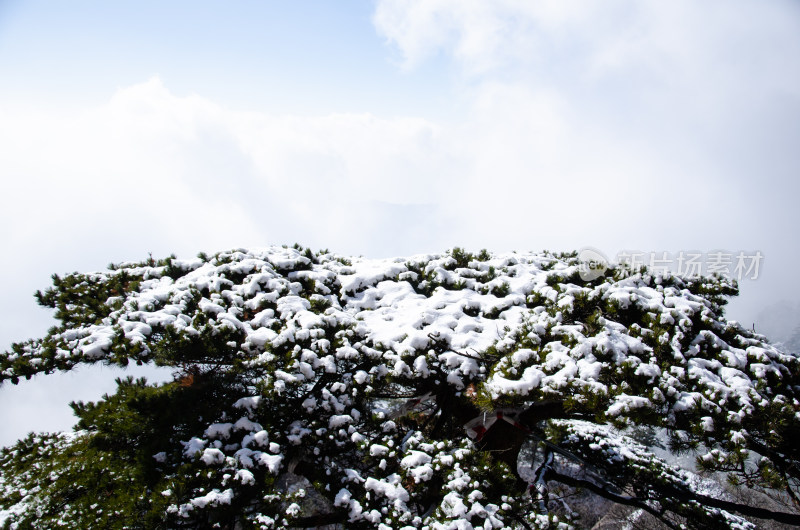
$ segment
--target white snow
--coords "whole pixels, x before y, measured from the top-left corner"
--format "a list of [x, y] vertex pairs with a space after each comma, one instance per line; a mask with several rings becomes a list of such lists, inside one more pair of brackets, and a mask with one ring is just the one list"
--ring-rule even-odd
[[[188, 273], [174, 281], [155, 267], [137, 267], [143, 279], [138, 291], [106, 302], [116, 307], [103, 322], [68, 330], [55, 337], [57, 358], [90, 362], [108, 359], [115, 344], [123, 340], [148, 354], [151, 341], [169, 329], [190, 336], [225, 333], [232, 352], [264, 378], [241, 393], [225, 416], [209, 419], [183, 446], [183, 457], [213, 473], [221, 468], [239, 487], [255, 485], [259, 465], [275, 476], [294, 465], [287, 453], [319, 456], [320, 447], [362, 447], [371, 470], [325, 468], [341, 482], [334, 504], [347, 508], [350, 519], [380, 524], [386, 514], [372, 508], [375, 503], [405, 513], [412, 488], [446, 471], [446, 493], [439, 509], [458, 527], [472, 516], [485, 520], [484, 528], [505, 526], [501, 508], [482, 498], [476, 481], [460, 466], [475, 445], [435, 447], [412, 436], [403, 439], [406, 415], [430, 413], [439, 394], [425, 387], [433, 377], [454, 396], [473, 396], [523, 406], [539, 400], [572, 400], [579, 409], [591, 397], [597, 401], [597, 413], [619, 423], [645, 413], [656, 413], [669, 428], [684, 414], [699, 416], [703, 433], [713, 437], [716, 426], [728, 421], [747, 426], [745, 419], [771, 406], [797, 412], [793, 397], [764, 389], [763, 380], [782, 381], [797, 358], [737, 330], [703, 296], [692, 294], [681, 279], [634, 274], [591, 284], [572, 284], [577, 265], [547, 255], [506, 253], [459, 267], [451, 254], [373, 260], [320, 255], [313, 261], [294, 248], [270, 247], [224, 253], [206, 264], [200, 260], [174, 261]], [[635, 446], [596, 439], [600, 431], [572, 421], [569, 427], [576, 440], [593, 437], [586, 447], [622, 458], [646, 458]], [[204, 506], [230, 503], [236, 490], [218, 486], [173, 509], [185, 516]], [[379, 403], [369, 395], [389, 381], [409, 391], [407, 403]], [[296, 396], [297, 417], [279, 418], [264, 410], [274, 396]], [[707, 459], [723, 462], [728, 452], [745, 444], [749, 434], [743, 430], [732, 432]], [[467, 432], [491, 428], [500, 408], [468, 424]], [[33, 367], [45, 362], [33, 345], [25, 354]], [[364, 419], [374, 415], [386, 423], [370, 430], [362, 428]], [[400, 468], [391, 466], [391, 458], [399, 458]], [[423, 521], [403, 521], [418, 528]], [[289, 503], [287, 512], [301, 508]]]

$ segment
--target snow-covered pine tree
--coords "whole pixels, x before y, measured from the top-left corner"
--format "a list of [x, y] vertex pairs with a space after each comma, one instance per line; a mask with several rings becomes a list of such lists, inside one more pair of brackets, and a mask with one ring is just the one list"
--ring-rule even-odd
[[[737, 286], [723, 278], [687, 278], [612, 267], [593, 280], [583, 281], [575, 254], [471, 254], [457, 248], [445, 254], [381, 260], [345, 258], [296, 246], [225, 252], [189, 260], [170, 259], [115, 265], [105, 272], [54, 277], [54, 286], [36, 295], [41, 304], [55, 309], [59, 323], [43, 338], [16, 345], [0, 357], [0, 380], [9, 382], [86, 363], [154, 363], [175, 368], [174, 382], [159, 385], [120, 379], [117, 392], [96, 403], [73, 403], [79, 421], [74, 432], [30, 436], [0, 453], [0, 527], [205, 528], [565, 528], [585, 525], [571, 506], [576, 490], [639, 510], [671, 528], [752, 528], [753, 517], [799, 524], [791, 505], [800, 495], [800, 360], [723, 317], [723, 306]], [[661, 459], [632, 437], [644, 428], [651, 435], [635, 438], [656, 443], [662, 435], [672, 451], [696, 451], [698, 468], [788, 501], [780, 511], [733, 501], [709, 480]]]

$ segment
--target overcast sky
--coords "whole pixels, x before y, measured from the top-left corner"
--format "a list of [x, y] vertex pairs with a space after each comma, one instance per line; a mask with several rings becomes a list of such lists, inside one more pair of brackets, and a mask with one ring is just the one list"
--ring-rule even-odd
[[[782, 303], [781, 315], [798, 313], [797, 245], [800, 139], [800, 5], [795, 1], [668, 1], [390, 0], [334, 2], [79, 1], [0, 0], [0, 238], [4, 281], [0, 346], [42, 334], [53, 323], [48, 312], [36, 306], [31, 293], [48, 285], [51, 273], [104, 269], [108, 263], [177, 254], [180, 258], [242, 246], [294, 243], [372, 258], [442, 251], [457, 244], [473, 250], [573, 250], [591, 245], [612, 258], [621, 251], [762, 253], [758, 278], [741, 282], [742, 296], [729, 308], [729, 316], [760, 330], [771, 330], [761, 310]], [[114, 388], [108, 370], [73, 376], [49, 376], [0, 391], [0, 422], [7, 424], [2, 444], [30, 430], [64, 429], [72, 423], [65, 403], [71, 399], [93, 399]]]

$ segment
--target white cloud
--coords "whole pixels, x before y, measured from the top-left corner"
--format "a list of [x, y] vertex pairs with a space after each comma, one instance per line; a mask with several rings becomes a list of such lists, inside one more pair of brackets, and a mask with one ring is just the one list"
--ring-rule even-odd
[[[373, 229], [363, 221], [359, 205], [377, 202], [396, 204], [424, 204], [433, 201], [440, 179], [434, 178], [443, 164], [437, 145], [437, 129], [425, 120], [410, 118], [384, 119], [370, 115], [334, 114], [318, 117], [275, 116], [231, 111], [198, 96], [176, 97], [157, 78], [120, 91], [105, 105], [67, 115], [39, 115], [4, 107], [0, 140], [5, 146], [0, 162], [9, 174], [17, 173], [3, 199], [3, 220], [19, 227], [10, 240], [45, 241], [56, 224], [65, 245], [84, 248], [122, 239], [129, 249], [155, 245], [160, 252], [172, 245], [178, 252], [236, 245], [314, 239], [313, 244], [340, 245], [359, 251], [359, 241]], [[26, 223], [13, 223], [24, 216]]]
[[499, 0], [477, 1], [451, 0], [379, 0], [372, 19], [377, 31], [399, 49], [409, 69], [439, 52], [454, 58], [466, 75], [496, 75], [504, 70], [545, 83], [563, 81], [558, 75], [568, 75], [572, 81], [588, 82], [599, 77], [619, 74], [652, 76], [652, 81], [669, 84], [666, 88], [673, 89], [684, 81], [706, 80], [727, 88], [726, 93], [737, 88], [726, 83], [743, 80], [743, 74], [758, 73], [758, 77], [746, 83], [798, 92], [797, 77], [799, 66], [792, 59], [798, 48], [797, 32], [800, 27], [800, 9], [792, 2], [753, 3], [745, 0], [698, 2], [682, 0], [672, 2], [620, 0], [601, 2], [590, 0], [567, 2], [556, 0]]

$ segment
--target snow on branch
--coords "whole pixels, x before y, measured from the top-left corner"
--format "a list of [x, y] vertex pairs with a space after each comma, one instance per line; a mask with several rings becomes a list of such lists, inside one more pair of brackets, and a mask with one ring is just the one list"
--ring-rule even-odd
[[[579, 522], [552, 511], [548, 483], [584, 487], [612, 501], [639, 507], [673, 525], [702, 521], [732, 528], [749, 527], [743, 516], [787, 520], [791, 515], [740, 505], [704, 490], [696, 475], [667, 464], [615, 430], [645, 425], [671, 435], [675, 448], [703, 450], [700, 466], [796, 499], [800, 482], [800, 359], [724, 317], [724, 298], [736, 291], [724, 278], [690, 278], [611, 267], [589, 281], [581, 278], [581, 263], [574, 254], [472, 254], [456, 248], [444, 254], [378, 260], [345, 257], [295, 246], [235, 250], [183, 261], [174, 257], [117, 265], [104, 272], [54, 277], [54, 285], [36, 297], [55, 311], [59, 324], [44, 337], [15, 345], [0, 356], [0, 383], [90, 363], [153, 363], [176, 368], [176, 381], [158, 386], [129, 381], [98, 404], [74, 404], [83, 434], [70, 442], [34, 437], [3, 453], [3, 467], [19, 459], [25, 471], [5, 467], [0, 520], [23, 523], [38, 513], [49, 524], [113, 526], [110, 513], [87, 508], [103, 495], [84, 474], [111, 460], [117, 466], [109, 484], [145, 504], [117, 506], [116, 511], [145, 510], [160, 526], [209, 526], [239, 521], [258, 528], [279, 528], [319, 521], [365, 527], [471, 528], [476, 527], [566, 528]], [[519, 469], [523, 446], [533, 443], [547, 453], [532, 483]], [[66, 511], [54, 507], [67, 480], [80, 486]], [[83, 466], [62, 468], [65, 456], [80, 446]], [[32, 491], [34, 483], [43, 485], [24, 499], [12, 491]], [[108, 447], [126, 448], [115, 457]]]

